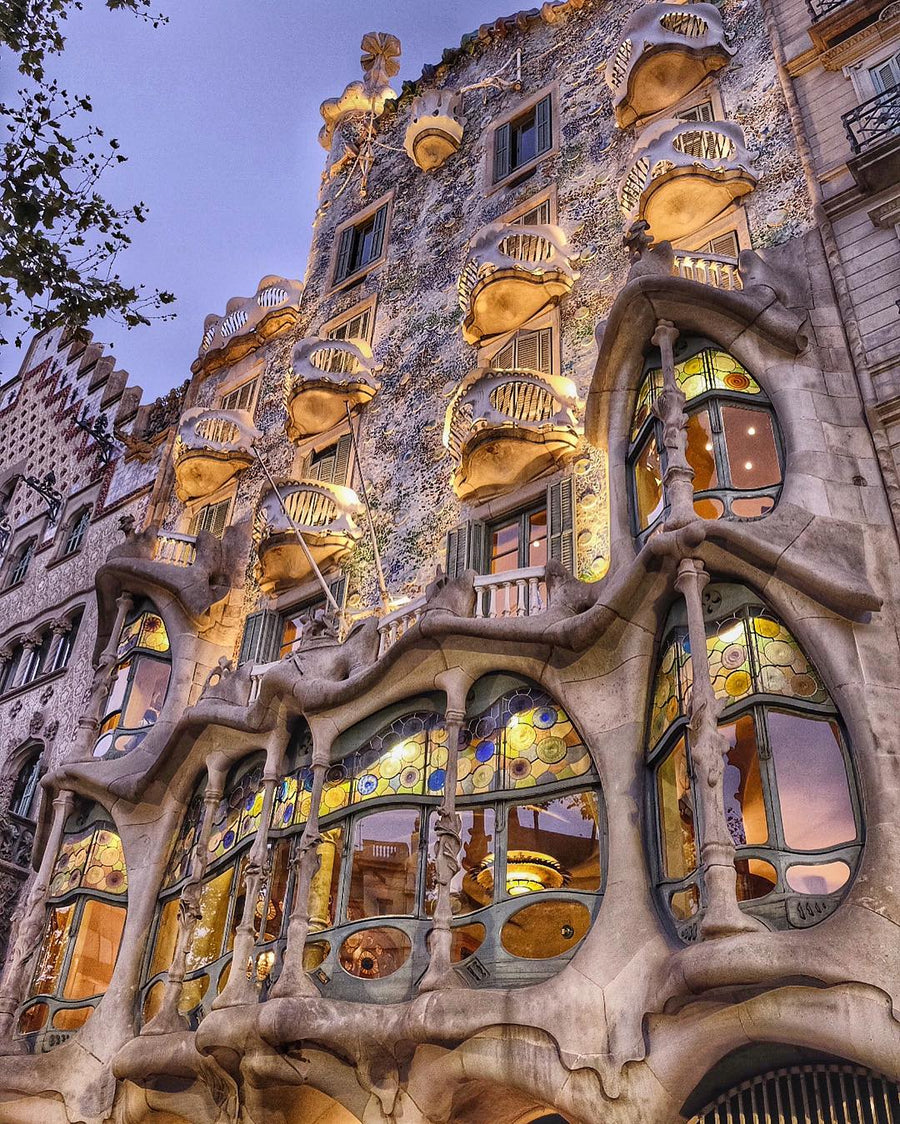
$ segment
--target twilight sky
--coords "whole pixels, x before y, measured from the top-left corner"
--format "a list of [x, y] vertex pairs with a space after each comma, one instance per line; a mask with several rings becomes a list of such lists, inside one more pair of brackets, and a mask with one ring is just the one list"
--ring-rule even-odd
[[[444, 48], [457, 45], [463, 34], [527, 4], [526, 0], [385, 0], [380, 4], [355, 0], [159, 0], [158, 9], [169, 16], [169, 25], [156, 29], [125, 13], [109, 13], [100, 0], [86, 0], [84, 13], [73, 13], [66, 26], [68, 42], [64, 55], [49, 66], [70, 91], [92, 95], [95, 123], [120, 141], [129, 162], [107, 172], [100, 191], [119, 205], [143, 199], [150, 211], [146, 224], [132, 228], [133, 246], [118, 261], [122, 278], [176, 293], [175, 320], [129, 331], [108, 320], [91, 326], [97, 340], [112, 344], [117, 360], [145, 390], [145, 401], [188, 377], [207, 313], [222, 313], [229, 297], [254, 294], [258, 280], [269, 272], [302, 279], [325, 152], [318, 143], [319, 104], [361, 76], [359, 43], [369, 30], [392, 31], [403, 43], [402, 70], [392, 84], [418, 77], [424, 63], [437, 63]], [[0, 383], [17, 371], [22, 354], [11, 347], [0, 351]]]

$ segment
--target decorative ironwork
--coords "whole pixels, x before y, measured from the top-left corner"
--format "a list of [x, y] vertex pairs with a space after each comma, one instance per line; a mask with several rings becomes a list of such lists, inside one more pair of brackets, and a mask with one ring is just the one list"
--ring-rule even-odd
[[51, 469], [41, 481], [35, 477], [22, 476], [22, 482], [42, 498], [47, 507], [51, 521], [55, 523], [61, 507], [63, 498], [61, 493], [55, 488], [56, 480], [55, 474]]
[[75, 417], [75, 424], [94, 439], [100, 453], [101, 463], [105, 466], [109, 464], [117, 451], [116, 444], [110, 431], [108, 418], [105, 413], [99, 414], [95, 421], [91, 422], [86, 408], [80, 417]]
[[859, 154], [893, 137], [900, 137], [900, 86], [894, 86], [880, 93], [855, 108], [843, 116], [843, 121], [854, 154]]
[[808, 11], [814, 22], [820, 20], [833, 11], [847, 3], [849, 0], [806, 0]]

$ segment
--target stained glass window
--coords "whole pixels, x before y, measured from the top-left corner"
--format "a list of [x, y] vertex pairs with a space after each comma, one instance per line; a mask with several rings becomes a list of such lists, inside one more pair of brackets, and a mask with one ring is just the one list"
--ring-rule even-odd
[[[19, 1019], [19, 1034], [33, 1034], [41, 1030], [53, 1010], [52, 1025], [57, 1029], [76, 1029], [84, 1023], [111, 981], [126, 917], [127, 874], [121, 840], [100, 805], [78, 804], [67, 822], [51, 877], [44, 933], [27, 1000]], [[88, 1007], [72, 1005], [86, 1000], [94, 1001]], [[40, 996], [38, 1005], [30, 1002]]]
[[[725, 821], [738, 854], [735, 861], [739, 901], [762, 904], [767, 925], [788, 929], [794, 916], [788, 903], [792, 894], [835, 893], [846, 885], [857, 862], [861, 845], [858, 806], [846, 743], [833, 704], [819, 674], [789, 630], [741, 586], [710, 584], [705, 594], [707, 645], [711, 683], [722, 708], [720, 723], [725, 759], [723, 791]], [[701, 900], [694, 821], [694, 782], [690, 768], [691, 734], [684, 719], [689, 715], [692, 677], [690, 646], [681, 608], [672, 615], [657, 667], [648, 723], [648, 751], [656, 779], [658, 861], [663, 899], [676, 923], [686, 922], [698, 912]], [[788, 871], [802, 866], [796, 859], [826, 850], [823, 866], [838, 864], [846, 874], [835, 887], [827, 880], [788, 875]]]
[[136, 749], [159, 718], [167, 693], [171, 668], [170, 643], [162, 617], [150, 609], [138, 606], [122, 628], [117, 648], [117, 661], [112, 685], [100, 726], [100, 735], [94, 749], [94, 757], [119, 756]]
[[[778, 497], [782, 479], [782, 460], [775, 418], [758, 382], [737, 360], [706, 340], [679, 340], [688, 356], [675, 364], [675, 378], [686, 399], [687, 426], [686, 457], [693, 472], [694, 506], [698, 518], [758, 518], [772, 509]], [[653, 352], [646, 365], [646, 372], [638, 390], [632, 424], [629, 460], [635, 532], [644, 539], [662, 522], [667, 506], [662, 482], [666, 467], [661, 424], [652, 409], [665, 390], [658, 352]]]
[[168, 860], [163, 881], [164, 889], [181, 881], [189, 871], [191, 856], [200, 831], [203, 814], [203, 785], [193, 795], [183, 818], [179, 832], [173, 843], [172, 851]]

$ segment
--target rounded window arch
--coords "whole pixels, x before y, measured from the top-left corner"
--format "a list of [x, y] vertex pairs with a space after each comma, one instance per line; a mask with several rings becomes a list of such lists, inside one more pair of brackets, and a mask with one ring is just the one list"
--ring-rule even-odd
[[68, 522], [62, 549], [60, 557], [68, 557], [80, 551], [90, 524], [91, 514], [91, 509], [89, 505], [80, 509]]
[[100, 727], [100, 734], [94, 749], [94, 757], [122, 756], [136, 748], [157, 720], [164, 704], [171, 671], [171, 651], [165, 623], [150, 602], [145, 601], [135, 606], [127, 616], [119, 638], [113, 682]]
[[[453, 926], [452, 959], [468, 983], [520, 986], [551, 975], [571, 956], [589, 928], [600, 903], [604, 883], [606, 824], [599, 784], [587, 747], [563, 708], [537, 685], [510, 675], [488, 675], [470, 693], [459, 753], [457, 804], [462, 839], [460, 869], [451, 886]], [[320, 806], [319, 866], [311, 887], [307, 965], [326, 994], [339, 998], [395, 1002], [410, 995], [428, 964], [427, 940], [437, 897], [435, 864], [436, 820], [446, 779], [447, 747], [441, 695], [427, 695], [387, 708], [344, 733], [335, 743]], [[262, 758], [235, 767], [210, 834], [204, 883], [204, 932], [194, 940], [183, 1007], [197, 1019], [223, 985], [243, 898], [241, 866], [257, 829], [262, 805]], [[271, 819], [271, 873], [256, 910], [255, 973], [263, 995], [280, 970], [292, 904], [295, 850], [309, 813], [312, 781], [310, 738], [304, 725], [293, 738], [294, 765], [277, 790]], [[199, 828], [199, 795], [195, 796], [175, 844], [165, 878], [145, 987], [145, 1017], [151, 1017], [162, 997], [162, 982], [174, 945], [179, 891], [187, 876], [187, 855]]]
[[44, 934], [35, 964], [27, 998], [20, 1011], [17, 1028], [31, 1049], [40, 1050], [62, 1043], [88, 1020], [110, 983], [117, 958], [127, 911], [127, 877], [121, 841], [106, 810], [100, 805], [79, 801], [66, 823], [49, 888]]
[[[756, 518], [773, 509], [780, 493], [783, 476], [783, 455], [780, 434], [773, 410], [758, 382], [732, 356], [706, 339], [686, 337], [676, 342], [676, 380], [686, 399], [687, 427], [687, 459], [694, 473], [694, 508], [701, 518]], [[665, 471], [662, 423], [652, 410], [663, 389], [660, 353], [655, 347], [647, 355], [631, 428], [628, 457], [633, 523], [637, 536], [646, 539], [663, 520], [667, 509], [662, 479]]]
[[[751, 591], [740, 585], [712, 583], [704, 590], [709, 665], [715, 695], [723, 704], [718, 725], [726, 740], [725, 815], [736, 850], [737, 894], [742, 906], [772, 929], [808, 927], [837, 908], [857, 867], [863, 840], [862, 818], [848, 742], [840, 717], [820, 677], [792, 634]], [[699, 870], [688, 707], [693, 667], [683, 605], [671, 612], [663, 636], [649, 715], [647, 750], [652, 775], [657, 883], [664, 909], [684, 939], [694, 939], [705, 898]]]
[[17, 772], [10, 800], [9, 811], [19, 818], [33, 822], [36, 820], [37, 805], [40, 791], [41, 763], [43, 748], [41, 743], [35, 742], [25, 750], [24, 759]]
[[6, 588], [10, 588], [24, 581], [33, 559], [36, 547], [36, 539], [31, 538], [16, 549], [11, 558], [7, 575]]

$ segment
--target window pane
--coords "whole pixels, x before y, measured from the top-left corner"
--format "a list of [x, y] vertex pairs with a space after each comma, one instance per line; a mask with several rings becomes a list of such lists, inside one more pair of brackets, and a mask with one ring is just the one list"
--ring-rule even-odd
[[166, 662], [156, 659], [138, 658], [134, 670], [131, 689], [125, 713], [120, 724], [127, 729], [154, 724], [157, 720], [163, 704], [169, 679], [170, 665]]
[[682, 737], [658, 769], [657, 782], [659, 807], [661, 855], [665, 877], [675, 879], [682, 878], [696, 868], [696, 853], [693, 806], [693, 800], [688, 773], [685, 744]]
[[365, 817], [356, 823], [354, 831], [350, 896], [347, 911], [348, 920], [390, 915], [413, 915], [416, 908], [416, 880], [419, 844], [420, 813], [413, 809], [392, 809]]
[[536, 154], [536, 127], [535, 114], [532, 110], [527, 116], [514, 123], [512, 127], [513, 156], [512, 163], [513, 168], [520, 167], [534, 158]]
[[200, 901], [201, 918], [194, 929], [193, 938], [187, 952], [186, 963], [186, 971], [192, 971], [217, 959], [220, 954], [228, 910], [231, 885], [234, 872], [232, 867], [203, 884]]
[[65, 906], [49, 908], [44, 936], [38, 961], [33, 978], [30, 994], [54, 994], [67, 947], [69, 934], [75, 907], [73, 903]]
[[490, 573], [501, 573], [519, 568], [519, 541], [520, 535], [519, 520], [491, 530], [491, 546]]
[[752, 715], [743, 715], [733, 723], [720, 726], [720, 730], [728, 742], [724, 783], [725, 816], [735, 846], [764, 844], [769, 837], [754, 721]]
[[538, 511], [528, 515], [528, 532], [529, 536], [528, 549], [528, 567], [546, 566], [547, 560], [547, 513], [545, 508]]
[[511, 896], [559, 888], [589, 891], [599, 890], [601, 882], [600, 853], [600, 833], [596, 798], [592, 792], [585, 791], [538, 803], [521, 805], [510, 810], [507, 845], [506, 891]]
[[722, 414], [731, 480], [734, 487], [744, 489], [753, 489], [776, 485], [782, 480], [771, 415], [762, 411], [730, 405], [722, 405]]
[[656, 520], [663, 510], [663, 495], [660, 460], [655, 437], [651, 436], [641, 450], [634, 467], [636, 503], [640, 530], [649, 526]]
[[834, 721], [811, 718], [772, 710], [767, 713], [770, 746], [773, 754], [784, 835], [787, 846], [800, 850], [814, 850], [856, 840], [857, 832], [838, 728]]
[[126, 909], [98, 900], [89, 900], [85, 904], [77, 933], [74, 952], [68, 971], [63, 997], [67, 999], [81, 999], [103, 994], [106, 990], [111, 979], [126, 918]]
[[340, 884], [343, 842], [343, 827], [338, 826], [322, 832], [322, 841], [318, 847], [319, 867], [311, 882], [310, 893], [310, 931], [318, 931], [333, 926], [336, 919], [337, 901]]
[[[265, 901], [265, 885], [260, 894], [255, 918], [256, 930], [260, 941], [265, 942], [277, 939], [281, 934], [289, 869], [290, 840], [280, 840], [275, 846], [273, 854], [270, 846], [271, 874], [269, 880], [268, 902]], [[266, 914], [264, 920], [261, 914], [265, 904]]]
[[735, 859], [736, 879], [736, 893], [738, 901], [745, 901], [757, 899], [765, 896], [774, 890], [777, 884], [777, 872], [772, 864], [764, 860], [756, 858]]
[[695, 492], [704, 491], [717, 487], [718, 479], [714, 451], [713, 436], [708, 411], [704, 409], [689, 415], [687, 427], [687, 446], [686, 450], [687, 460], [694, 472], [693, 488]]
[[119, 724], [118, 719], [112, 723], [108, 722], [110, 716], [119, 714], [128, 685], [131, 666], [130, 662], [119, 667], [106, 707], [106, 715], [101, 726], [101, 732], [105, 732]]
[[[493, 808], [462, 809], [459, 813], [461, 828], [461, 868], [453, 878], [451, 884], [452, 913], [456, 916], [465, 915], [491, 903], [493, 899], [493, 886], [492, 865], [494, 849], [495, 818]], [[425, 896], [426, 911], [429, 916], [433, 915], [437, 897], [435, 854], [438, 838], [436, 827], [437, 815], [433, 813], [429, 820], [428, 854]]]
[[151, 977], [160, 972], [167, 971], [172, 963], [178, 932], [178, 916], [180, 899], [176, 897], [166, 902], [161, 909], [154, 948], [149, 973]]

